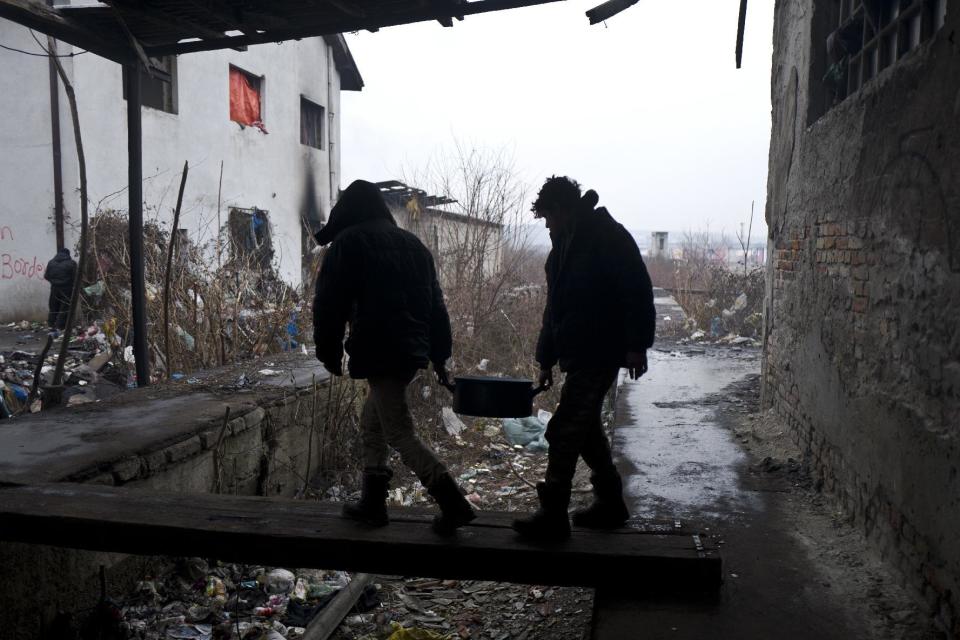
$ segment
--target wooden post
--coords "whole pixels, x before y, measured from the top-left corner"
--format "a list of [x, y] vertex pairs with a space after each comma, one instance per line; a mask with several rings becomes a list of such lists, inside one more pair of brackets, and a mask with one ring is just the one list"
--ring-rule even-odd
[[137, 386], [149, 386], [150, 369], [147, 342], [147, 328], [143, 239], [142, 153], [141, 100], [141, 86], [140, 63], [135, 61], [128, 64], [126, 78], [127, 86], [128, 180], [128, 203], [132, 321], [133, 337], [133, 350], [136, 361]]

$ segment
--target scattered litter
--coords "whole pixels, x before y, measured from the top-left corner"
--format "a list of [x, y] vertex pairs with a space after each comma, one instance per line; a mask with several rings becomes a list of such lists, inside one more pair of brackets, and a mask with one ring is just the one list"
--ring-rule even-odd
[[440, 634], [434, 631], [415, 627], [405, 628], [397, 623], [393, 623], [394, 632], [386, 640], [449, 640], [452, 636], [448, 634]]
[[503, 431], [508, 441], [515, 446], [521, 446], [531, 451], [545, 451], [549, 448], [545, 438], [546, 424], [538, 415], [524, 418], [506, 418], [502, 420]]
[[441, 414], [444, 427], [447, 433], [452, 436], [456, 436], [463, 432], [466, 426], [460, 418], [456, 414], [451, 407], [443, 407]]

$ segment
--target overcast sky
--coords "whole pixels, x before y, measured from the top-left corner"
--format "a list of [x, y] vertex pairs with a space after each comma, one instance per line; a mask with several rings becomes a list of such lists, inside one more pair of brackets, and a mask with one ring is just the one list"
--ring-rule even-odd
[[749, 219], [751, 200], [757, 201], [753, 238], [762, 238], [770, 120], [770, 69], [772, 49], [773, 0], [755, 0], [748, 5], [743, 69], [735, 69], [734, 52], [739, 2], [735, 0], [643, 0], [602, 25], [590, 26], [583, 12], [600, 0], [568, 1], [468, 17], [450, 30], [433, 21], [346, 36], [366, 84], [362, 92], [342, 93], [342, 185], [356, 178], [383, 180], [410, 174], [458, 140], [464, 145], [509, 152], [523, 178], [535, 190], [548, 174], [567, 174], [600, 193], [601, 201], [627, 227], [638, 230], [724, 229], [730, 235]]

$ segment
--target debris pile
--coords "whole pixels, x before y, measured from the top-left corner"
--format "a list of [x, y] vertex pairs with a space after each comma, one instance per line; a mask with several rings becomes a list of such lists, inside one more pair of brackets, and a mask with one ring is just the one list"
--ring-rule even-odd
[[[138, 582], [135, 589], [116, 607], [119, 637], [147, 640], [175, 639], [179, 640], [248, 639], [256, 638], [276, 640], [301, 637], [309, 624], [351, 580], [349, 574], [309, 569], [294, 570], [207, 562], [201, 558], [168, 558], [156, 573]], [[356, 606], [369, 609], [377, 604], [374, 588], [361, 596]]]
[[[171, 377], [175, 373], [187, 373], [273, 352], [298, 349], [309, 319], [297, 291], [282, 281], [259, 246], [250, 249], [234, 223], [226, 225], [219, 237], [201, 246], [193, 244], [184, 236], [178, 236], [170, 274], [166, 273], [166, 253], [171, 234], [164, 223], [149, 221], [144, 224], [144, 256], [149, 352], [152, 370], [157, 377]], [[132, 328], [130, 302], [128, 233], [126, 215], [115, 211], [99, 212], [91, 223], [90, 257], [84, 279], [83, 314], [90, 319], [110, 319], [127, 346]], [[164, 294], [169, 277], [169, 339], [165, 331]]]
[[[0, 329], [0, 419], [13, 417], [26, 412], [37, 412], [55, 396], [55, 401], [71, 406], [92, 402], [109, 397], [134, 384], [133, 374], [120, 349], [120, 341], [109, 325], [103, 326], [97, 323], [76, 331], [69, 344], [65, 364], [62, 388], [52, 388], [53, 375], [62, 335], [57, 332], [48, 333], [39, 323], [11, 323]], [[30, 394], [38, 370], [37, 388], [32, 398]], [[48, 339], [51, 348], [43, 351]]]

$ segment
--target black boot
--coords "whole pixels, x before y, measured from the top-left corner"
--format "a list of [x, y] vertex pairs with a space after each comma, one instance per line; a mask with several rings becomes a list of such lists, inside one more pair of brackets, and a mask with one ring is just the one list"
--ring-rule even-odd
[[630, 516], [622, 495], [622, 482], [616, 471], [608, 474], [591, 476], [594, 493], [594, 502], [588, 507], [574, 512], [572, 520], [575, 526], [594, 529], [612, 529], [622, 527]]
[[433, 521], [433, 530], [440, 535], [452, 535], [458, 527], [465, 525], [476, 518], [476, 514], [453, 478], [448, 473], [444, 473], [428, 488], [428, 492], [436, 501], [441, 510], [441, 514], [435, 517]]
[[367, 468], [364, 472], [362, 491], [360, 501], [345, 503], [342, 509], [342, 513], [345, 517], [362, 522], [372, 526], [386, 526], [389, 521], [386, 506], [386, 502], [389, 483], [393, 473], [387, 468]]
[[512, 527], [522, 536], [533, 540], [550, 541], [567, 539], [570, 535], [570, 524], [567, 510], [569, 503], [571, 491], [570, 483], [550, 482], [542, 482], [537, 484], [537, 490], [540, 502], [540, 508], [534, 515], [528, 518], [514, 520]]

